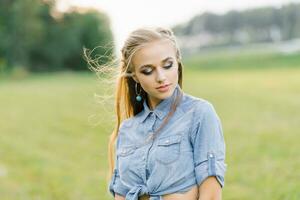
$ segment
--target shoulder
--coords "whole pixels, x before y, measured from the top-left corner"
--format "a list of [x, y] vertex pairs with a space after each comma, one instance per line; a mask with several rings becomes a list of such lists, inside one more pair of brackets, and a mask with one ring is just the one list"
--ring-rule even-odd
[[132, 137], [132, 133], [134, 129], [135, 131], [134, 124], [135, 119], [133, 116], [122, 121], [120, 124], [117, 137], [117, 149], [121, 146], [128, 145], [131, 141]]
[[[199, 131], [201, 126], [203, 130], [204, 129], [211, 130], [216, 128], [219, 127], [221, 122], [219, 117], [215, 109], [213, 104], [208, 100], [203, 98], [194, 96], [189, 94], [184, 94], [182, 103], [181, 108], [184, 113], [190, 113], [191, 118], [190, 133], [190, 134], [194, 134], [198, 131]], [[208, 130], [207, 133], [209, 132]]]
[[218, 114], [217, 113], [214, 106], [211, 102], [206, 99], [205, 99], [198, 97], [192, 96], [188, 98], [192, 98], [193, 100], [192, 108], [193, 112], [193, 116], [191, 121], [190, 132], [189, 132], [192, 143], [194, 143], [195, 142], [197, 138], [202, 141], [212, 141], [216, 139], [216, 138], [220, 138], [223, 137], [223, 133], [221, 121]]
[[215, 113], [215, 109], [213, 105], [209, 100], [199, 97], [194, 96], [186, 93], [184, 93], [181, 105], [180, 107], [184, 113], [189, 112], [187, 111], [192, 111], [194, 116], [195, 117], [199, 119], [199, 117], [203, 117], [205, 114], [214, 113]]
[[119, 131], [121, 131], [128, 128], [132, 127], [136, 120], [136, 117], [132, 117], [128, 118], [122, 121], [119, 128]]
[[119, 135], [124, 135], [124, 136], [136, 129], [137, 125], [138, 127], [139, 119], [137, 115], [135, 116], [133, 116], [122, 121], [119, 127]]

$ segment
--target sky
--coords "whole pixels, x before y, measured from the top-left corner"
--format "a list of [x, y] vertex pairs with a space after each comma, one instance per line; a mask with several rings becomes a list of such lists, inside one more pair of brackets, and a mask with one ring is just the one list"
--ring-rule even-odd
[[111, 21], [111, 26], [113, 33], [117, 52], [120, 52], [121, 47], [129, 33], [135, 29], [142, 26], [163, 26], [171, 28], [173, 26], [180, 23], [186, 22], [196, 15], [207, 11], [219, 14], [223, 14], [230, 10], [242, 10], [259, 7], [270, 6], [281, 7], [282, 5], [294, 2], [300, 3], [300, 0], [243, 0], [239, 1], [235, 0], [163, 0], [119, 0], [57, 0], [57, 5], [59, 10], [64, 11], [70, 6], [90, 7], [105, 12], [109, 17]]

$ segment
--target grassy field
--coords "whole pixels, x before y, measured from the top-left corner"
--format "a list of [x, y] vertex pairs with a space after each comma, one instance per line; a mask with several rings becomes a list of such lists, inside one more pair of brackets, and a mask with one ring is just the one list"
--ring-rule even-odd
[[[0, 200], [20, 200], [108, 200], [112, 199], [108, 192], [106, 183], [107, 163], [106, 155], [108, 137], [113, 127], [112, 103], [105, 107], [95, 101], [95, 93], [101, 94], [103, 87], [96, 81], [96, 75], [68, 73], [61, 74], [33, 75], [21, 80], [0, 80]], [[185, 92], [208, 100], [213, 103], [222, 121], [226, 145], [226, 162], [228, 166], [223, 193], [223, 200], [235, 200], [270, 199], [275, 200], [300, 199], [300, 165], [299, 148], [300, 130], [299, 126], [300, 118], [300, 66], [299, 56], [281, 57], [267, 55], [258, 57], [241, 55], [228, 57], [223, 55], [214, 56], [209, 55], [195, 58], [186, 61], [184, 75], [184, 84], [183, 88]], [[214, 66], [221, 66], [222, 70], [205, 70], [207, 65]], [[267, 66], [264, 69], [250, 66]], [[275, 67], [271, 67], [272, 61]]]

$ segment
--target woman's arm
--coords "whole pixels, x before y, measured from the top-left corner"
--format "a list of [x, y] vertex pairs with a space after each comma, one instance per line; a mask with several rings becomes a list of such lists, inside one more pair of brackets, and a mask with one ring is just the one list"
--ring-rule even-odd
[[221, 186], [217, 180], [215, 176], [211, 176], [204, 180], [199, 187], [199, 199], [197, 200], [221, 200], [222, 198], [222, 191]]
[[221, 200], [221, 190], [224, 185], [224, 178], [227, 165], [225, 162], [225, 143], [220, 119], [215, 110], [212, 104], [209, 103], [202, 105], [201, 110], [196, 110], [199, 115], [195, 118], [198, 121], [193, 124], [197, 125], [192, 129], [191, 134], [191, 142], [193, 146], [193, 153], [196, 178], [197, 183], [199, 187], [199, 200]]
[[[120, 178], [119, 169], [119, 161], [117, 153], [116, 152], [115, 159], [115, 164], [112, 176], [112, 179], [110, 180], [109, 189], [110, 193], [111, 193], [115, 200], [125, 200], [125, 197], [128, 191], [129, 191], [127, 187], [123, 184]], [[119, 142], [119, 137], [117, 137], [116, 145], [115, 149], [118, 150]]]
[[125, 200], [125, 197], [121, 196], [117, 194], [115, 194], [115, 200]]

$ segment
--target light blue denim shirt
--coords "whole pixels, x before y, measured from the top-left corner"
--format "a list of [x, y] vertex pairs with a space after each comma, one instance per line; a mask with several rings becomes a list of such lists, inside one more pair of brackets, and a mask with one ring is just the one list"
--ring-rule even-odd
[[[150, 200], [160, 200], [162, 195], [173, 193], [182, 193], [187, 191], [195, 185], [200, 185], [208, 176], [215, 176], [222, 187], [224, 186], [224, 178], [227, 165], [225, 162], [225, 143], [220, 119], [211, 103], [204, 99], [192, 96], [183, 92], [183, 97], [175, 112], [166, 126], [164, 126], [154, 140], [147, 140], [161, 124], [164, 118], [168, 113], [173, 100], [180, 89], [178, 83], [171, 97], [163, 100], [151, 111], [146, 102], [143, 102], [144, 110], [132, 117], [123, 121], [120, 126], [116, 144], [115, 168], [108, 188], [113, 197], [116, 193], [126, 197], [125, 200], [138, 200], [138, 197], [146, 194], [150, 195]], [[144, 141], [151, 141], [145, 144]]]

